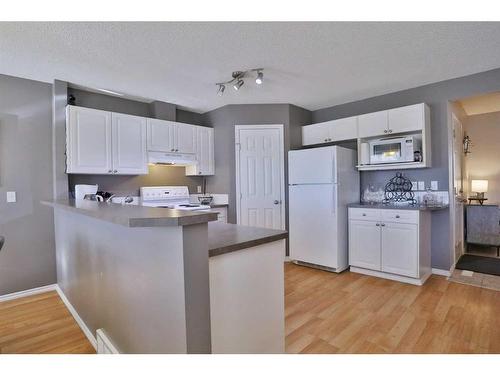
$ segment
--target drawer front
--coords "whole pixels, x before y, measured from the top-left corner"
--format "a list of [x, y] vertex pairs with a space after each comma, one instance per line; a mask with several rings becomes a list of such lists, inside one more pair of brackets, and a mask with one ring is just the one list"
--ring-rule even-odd
[[394, 210], [381, 210], [382, 221], [384, 222], [405, 223], [418, 224], [419, 220], [419, 212], [416, 210]]
[[349, 208], [349, 219], [361, 220], [378, 221], [381, 219], [381, 210], [377, 209], [367, 208]]

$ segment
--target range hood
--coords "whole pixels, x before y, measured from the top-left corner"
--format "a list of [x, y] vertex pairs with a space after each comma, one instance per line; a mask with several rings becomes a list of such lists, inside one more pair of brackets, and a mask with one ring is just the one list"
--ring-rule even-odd
[[186, 166], [193, 165], [197, 164], [196, 157], [194, 154], [187, 154], [177, 153], [175, 152], [171, 153], [152, 151], [148, 151], [148, 163], [153, 164], [165, 165], [182, 166]]

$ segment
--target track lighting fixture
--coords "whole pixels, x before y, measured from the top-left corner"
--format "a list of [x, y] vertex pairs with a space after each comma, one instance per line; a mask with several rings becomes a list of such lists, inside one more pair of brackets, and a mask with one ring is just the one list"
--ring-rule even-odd
[[243, 87], [244, 81], [242, 79], [238, 79], [238, 80], [233, 86], [233, 87], [237, 92], [241, 87], [242, 85]]
[[216, 83], [218, 87], [217, 95], [222, 96], [224, 93], [226, 85], [232, 85], [235, 91], [238, 91], [244, 84], [244, 78], [246, 78], [250, 75], [255, 72], [257, 73], [255, 80], [257, 85], [261, 85], [263, 82], [263, 68], [255, 68], [257, 69], [252, 69], [244, 71], [234, 71], [232, 74], [232, 79], [228, 81]]
[[225, 90], [225, 85], [223, 84], [219, 84], [219, 86], [218, 93], [216, 93], [220, 96], [222, 96]]
[[257, 83], [255, 84], [261, 85], [263, 82], [263, 75], [262, 71], [258, 71], [257, 77], [255, 81]]

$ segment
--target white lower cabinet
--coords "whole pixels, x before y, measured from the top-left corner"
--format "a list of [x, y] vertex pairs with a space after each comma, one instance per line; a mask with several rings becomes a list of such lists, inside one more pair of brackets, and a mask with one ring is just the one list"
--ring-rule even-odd
[[381, 254], [380, 231], [379, 223], [369, 221], [355, 220], [350, 220], [349, 225], [349, 251], [350, 249], [349, 255], [350, 265], [371, 269], [381, 270]]
[[365, 208], [349, 208], [349, 263], [351, 267], [351, 271], [410, 283], [418, 285], [422, 285], [431, 274], [430, 233], [430, 213], [426, 211]]

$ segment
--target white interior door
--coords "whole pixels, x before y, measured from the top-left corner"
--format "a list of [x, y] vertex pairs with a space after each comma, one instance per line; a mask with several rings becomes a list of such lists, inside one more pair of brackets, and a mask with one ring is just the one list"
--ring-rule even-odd
[[264, 227], [274, 229], [284, 229], [284, 212], [283, 129], [282, 125], [254, 125], [252, 126], [236, 126], [236, 174], [237, 216], [238, 224], [259, 227]]
[[464, 247], [464, 205], [463, 166], [463, 153], [462, 149], [463, 133], [463, 127], [461, 123], [455, 115], [452, 115], [453, 153], [453, 184], [454, 206], [454, 251], [455, 263], [463, 253]]

